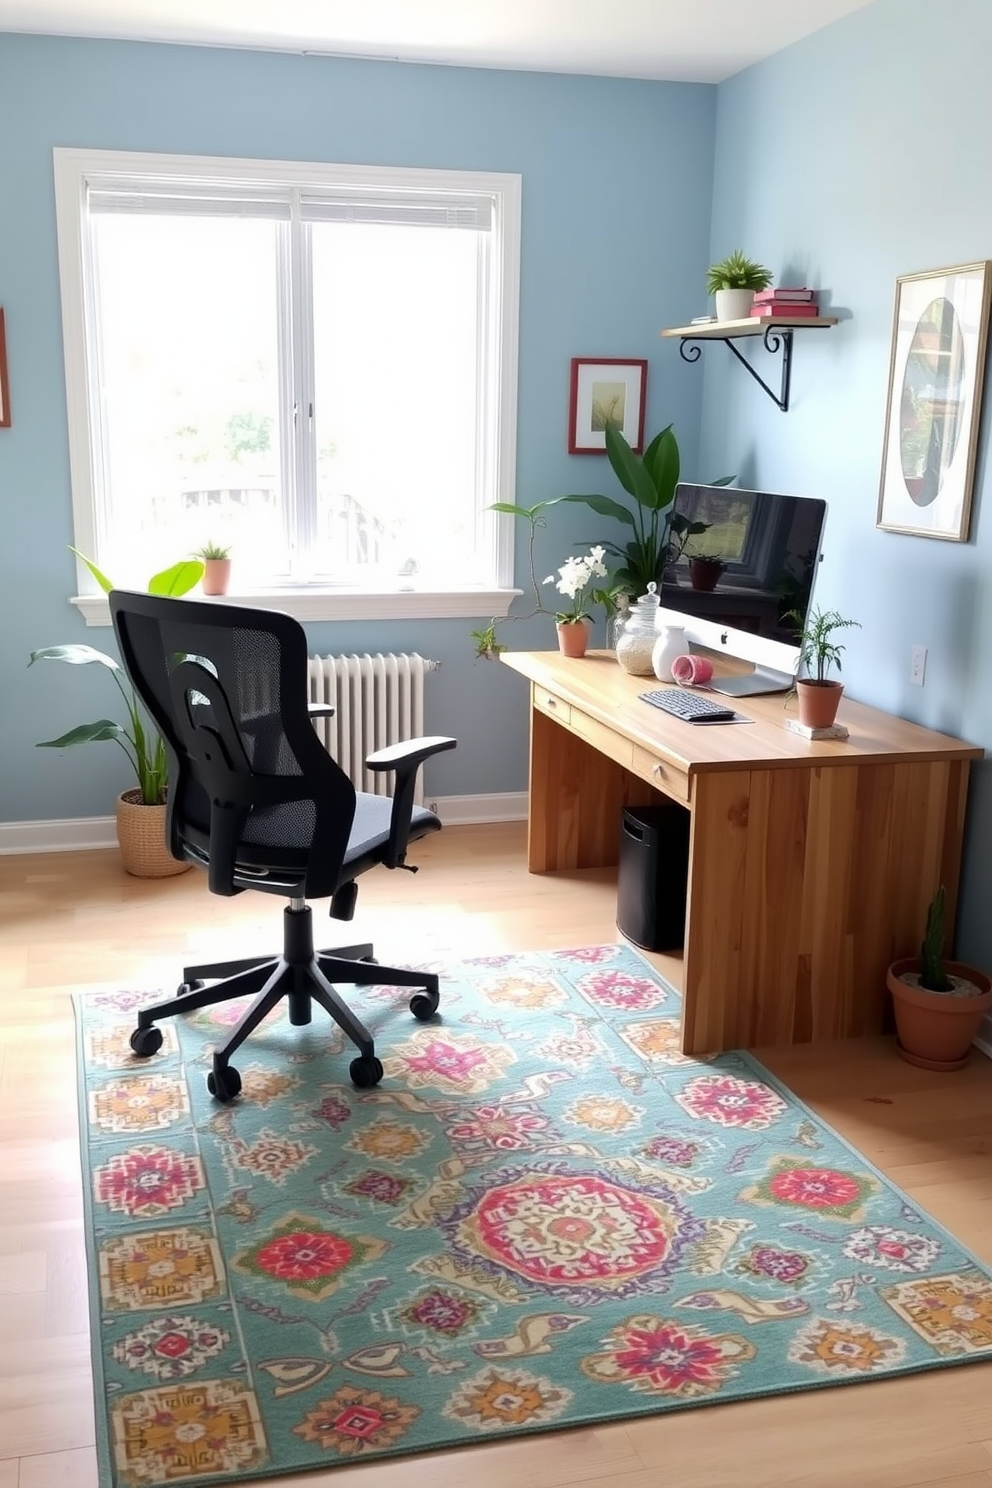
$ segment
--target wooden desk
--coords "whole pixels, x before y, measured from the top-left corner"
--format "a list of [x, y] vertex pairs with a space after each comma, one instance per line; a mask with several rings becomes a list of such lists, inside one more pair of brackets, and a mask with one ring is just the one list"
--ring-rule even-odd
[[838, 718], [850, 729], [850, 740], [810, 743], [783, 727], [796, 710], [779, 695], [730, 701], [754, 723], [698, 727], [677, 720], [640, 701], [637, 694], [659, 684], [624, 673], [610, 652], [573, 660], [550, 653], [505, 652], [500, 659], [532, 682], [528, 867], [536, 873], [617, 863], [621, 807], [649, 803], [660, 791], [691, 811], [688, 896], [683, 967], [683, 1052], [694, 1055], [762, 1044], [788, 1044], [878, 1033], [887, 1025], [885, 970], [891, 959], [917, 951], [929, 901], [941, 881], [948, 894], [948, 944], [953, 931], [970, 760], [982, 758], [983, 750], [845, 699]]

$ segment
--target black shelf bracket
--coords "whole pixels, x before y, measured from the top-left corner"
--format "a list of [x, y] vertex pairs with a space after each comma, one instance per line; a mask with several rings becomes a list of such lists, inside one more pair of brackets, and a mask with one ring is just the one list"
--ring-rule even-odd
[[753, 336], [738, 338], [731, 335], [717, 336], [711, 333], [702, 338], [681, 337], [679, 349], [681, 358], [689, 363], [696, 363], [701, 355], [700, 340], [723, 340], [740, 363], [762, 388], [782, 412], [788, 412], [790, 391], [793, 335], [792, 329], [780, 328], [771, 325], [765, 328], [762, 339], [765, 350], [772, 355], [782, 352], [780, 393], [776, 393], [738, 349], [734, 343], [736, 339], [755, 339]]

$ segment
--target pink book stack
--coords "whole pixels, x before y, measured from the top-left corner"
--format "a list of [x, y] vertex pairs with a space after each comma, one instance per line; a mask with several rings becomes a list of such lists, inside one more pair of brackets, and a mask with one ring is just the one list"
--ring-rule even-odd
[[777, 287], [755, 292], [752, 313], [757, 316], [780, 318], [784, 317], [793, 318], [817, 317], [818, 313], [816, 298], [816, 291], [803, 287]]

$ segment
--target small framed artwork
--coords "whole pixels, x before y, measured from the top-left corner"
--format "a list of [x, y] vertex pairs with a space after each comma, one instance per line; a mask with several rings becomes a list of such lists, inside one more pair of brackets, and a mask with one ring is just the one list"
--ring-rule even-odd
[[876, 524], [880, 529], [959, 542], [967, 542], [982, 398], [989, 315], [992, 261], [983, 261], [963, 266], [897, 277], [880, 486]]
[[0, 307], [0, 428], [10, 427], [11, 423], [10, 405], [6, 350], [4, 312]]
[[569, 454], [605, 454], [605, 434], [607, 423], [616, 423], [635, 453], [642, 453], [646, 394], [647, 361], [642, 359], [603, 358], [597, 359], [572, 358], [571, 366], [568, 449]]

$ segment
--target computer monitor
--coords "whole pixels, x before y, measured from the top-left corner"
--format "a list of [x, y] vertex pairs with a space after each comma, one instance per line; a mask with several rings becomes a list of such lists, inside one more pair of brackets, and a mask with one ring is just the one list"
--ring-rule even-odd
[[735, 697], [790, 690], [798, 668], [801, 636], [810, 607], [815, 573], [820, 558], [826, 506], [823, 499], [680, 483], [674, 497], [670, 557], [662, 587], [659, 623], [682, 626], [690, 643], [753, 665], [752, 671], [712, 679], [712, 689]]

